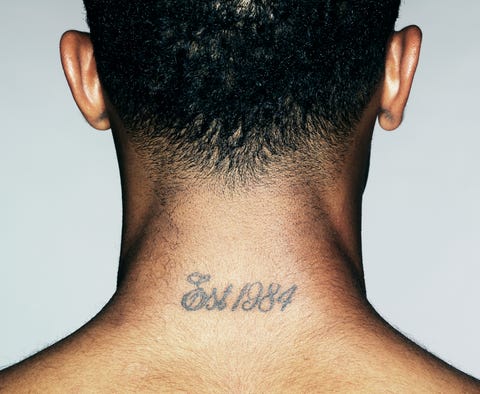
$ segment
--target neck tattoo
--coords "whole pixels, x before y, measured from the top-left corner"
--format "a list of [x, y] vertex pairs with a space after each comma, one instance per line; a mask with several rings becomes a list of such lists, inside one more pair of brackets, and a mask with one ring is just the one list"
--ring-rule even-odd
[[265, 313], [276, 310], [283, 312], [293, 300], [298, 286], [294, 284], [287, 288], [282, 288], [281, 284], [275, 283], [265, 284], [260, 281], [246, 283], [243, 287], [236, 289], [232, 284], [228, 284], [223, 290], [223, 294], [216, 287], [208, 286], [208, 290], [204, 286], [209, 284], [212, 275], [195, 272], [187, 276], [186, 281], [195, 287], [194, 289], [184, 294], [181, 300], [181, 306], [187, 311], [192, 312], [202, 310], [213, 311], [215, 310], [220, 311], [229, 310], [233, 312], [238, 311], [255, 311]]

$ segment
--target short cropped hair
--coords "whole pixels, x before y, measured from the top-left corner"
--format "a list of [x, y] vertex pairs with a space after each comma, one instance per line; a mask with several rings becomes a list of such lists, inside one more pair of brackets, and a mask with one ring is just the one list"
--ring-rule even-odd
[[347, 142], [352, 130], [361, 117], [383, 75], [387, 43], [398, 15], [401, 0], [84, 0], [98, 71], [103, 88], [135, 144], [155, 161], [155, 156], [170, 155], [170, 160], [181, 162], [185, 168], [198, 168], [211, 173], [218, 170], [246, 175], [259, 171], [270, 162], [303, 148], [308, 141], [317, 140], [338, 150]]

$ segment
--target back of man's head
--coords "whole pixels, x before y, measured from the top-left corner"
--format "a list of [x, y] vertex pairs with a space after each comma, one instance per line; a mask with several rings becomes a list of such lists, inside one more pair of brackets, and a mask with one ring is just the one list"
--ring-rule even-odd
[[320, 146], [330, 161], [341, 157], [352, 131], [372, 97], [383, 74], [387, 42], [393, 30], [401, 0], [166, 0], [162, 1], [98, 0], [84, 0], [99, 74], [103, 87], [136, 148], [145, 154], [157, 169], [170, 163], [183, 170], [193, 169], [205, 174], [221, 174], [245, 179], [259, 175], [273, 163], [281, 162], [296, 152], [302, 152]]

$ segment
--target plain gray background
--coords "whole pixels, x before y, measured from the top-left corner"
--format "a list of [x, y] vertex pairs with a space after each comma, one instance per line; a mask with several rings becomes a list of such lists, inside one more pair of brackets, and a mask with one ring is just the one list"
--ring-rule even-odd
[[[2, 1], [0, 16], [0, 112], [1, 116], [0, 169], [0, 368], [15, 362], [60, 339], [86, 322], [104, 305], [114, 291], [119, 250], [121, 215], [120, 187], [111, 133], [92, 131], [78, 112], [65, 83], [58, 55], [58, 42], [62, 32], [70, 28], [85, 30], [83, 6], [80, 0], [29, 0], [10, 2]], [[480, 2], [473, 0], [455, 1], [405, 0], [397, 27], [418, 23], [424, 31], [422, 58], [403, 126], [393, 134], [376, 129], [370, 179], [364, 206], [364, 258], [369, 300], [389, 322], [415, 341], [454, 366], [480, 378], [479, 254], [480, 224], [480, 139], [478, 123], [480, 79], [480, 22]]]

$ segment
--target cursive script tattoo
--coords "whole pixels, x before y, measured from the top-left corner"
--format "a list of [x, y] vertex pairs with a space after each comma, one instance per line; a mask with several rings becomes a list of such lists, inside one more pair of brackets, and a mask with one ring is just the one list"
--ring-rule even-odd
[[246, 283], [239, 291], [234, 291], [234, 287], [231, 283], [222, 290], [218, 290], [215, 286], [207, 291], [203, 286], [211, 281], [211, 275], [195, 272], [187, 276], [187, 281], [194, 286], [194, 289], [184, 294], [181, 301], [181, 306], [188, 311], [197, 311], [203, 309], [209, 311], [216, 310], [221, 311], [225, 310], [236, 311], [238, 310], [249, 311], [257, 310], [264, 313], [271, 312], [277, 304], [281, 305], [277, 308], [283, 312], [292, 301], [298, 286], [294, 285], [283, 291], [281, 285], [277, 283], [270, 283], [267, 287], [261, 282]]

